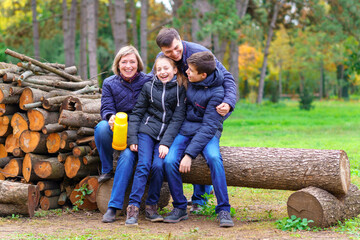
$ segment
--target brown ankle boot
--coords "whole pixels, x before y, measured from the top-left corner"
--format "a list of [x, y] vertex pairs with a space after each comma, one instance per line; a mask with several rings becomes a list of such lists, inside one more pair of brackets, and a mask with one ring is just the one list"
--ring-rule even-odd
[[139, 208], [133, 205], [129, 205], [127, 208], [127, 216], [126, 220], [125, 225], [130, 226], [134, 226], [138, 225]]
[[157, 209], [157, 205], [146, 205], [145, 210], [145, 218], [150, 221], [155, 222], [161, 222], [163, 221], [163, 217], [162, 216], [158, 214]]

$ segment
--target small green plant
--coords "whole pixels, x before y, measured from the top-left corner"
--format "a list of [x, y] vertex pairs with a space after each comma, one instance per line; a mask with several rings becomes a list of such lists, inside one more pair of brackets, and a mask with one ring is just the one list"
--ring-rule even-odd
[[308, 89], [306, 87], [301, 95], [300, 93], [300, 97], [299, 106], [301, 110], [306, 110], [308, 111], [310, 110], [315, 107], [312, 104], [313, 100], [313, 96], [310, 94]]
[[85, 196], [90, 194], [94, 191], [87, 188], [88, 186], [88, 184], [84, 184], [78, 189], [76, 189], [74, 190], [78, 192], [81, 193], [75, 196], [80, 198], [75, 202], [73, 207], [73, 211], [79, 211], [79, 206], [83, 204], [84, 202]]
[[11, 214], [13, 215], [6, 217], [13, 220], [19, 220], [20, 216], [19, 214]]
[[[208, 195], [210, 194], [205, 193], [205, 194], [201, 196], [206, 199], [207, 199], [207, 204], [201, 206], [200, 210], [194, 213], [194, 214], [208, 216], [212, 219], [216, 217], [217, 215], [215, 209], [216, 208], [215, 201], [215, 196], [212, 194]], [[230, 210], [230, 214], [233, 218], [235, 216], [236, 212], [237, 211], [233, 208], [231, 208]]]
[[170, 212], [171, 211], [167, 208], [164, 208], [160, 209], [159, 207], [158, 212], [160, 215], [164, 215]]
[[306, 218], [300, 219], [302, 218], [298, 218], [294, 215], [293, 214], [290, 218], [286, 217], [281, 220], [276, 221], [277, 228], [283, 231], [288, 231], [307, 230], [311, 230], [311, 228], [307, 225], [310, 223], [315, 221], [311, 220], [307, 220]]

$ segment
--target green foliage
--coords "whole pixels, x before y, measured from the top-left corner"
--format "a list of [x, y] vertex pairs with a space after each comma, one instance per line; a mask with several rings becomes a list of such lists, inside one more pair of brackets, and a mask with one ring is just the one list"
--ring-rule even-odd
[[277, 228], [283, 231], [289, 231], [306, 230], [310, 230], [310, 228], [308, 225], [308, 224], [313, 222], [313, 220], [307, 220], [306, 218], [300, 219], [302, 218], [298, 218], [294, 215], [292, 215], [291, 218], [286, 217], [281, 220], [276, 221], [276, 224]]
[[90, 194], [94, 191], [87, 188], [88, 186], [88, 184], [84, 184], [78, 189], [76, 189], [74, 190], [78, 192], [81, 193], [75, 196], [80, 198], [74, 203], [73, 210], [75, 211], [79, 211], [79, 206], [83, 204], [84, 202], [85, 196]]
[[[207, 204], [206, 204], [202, 206], [201, 207], [199, 211], [194, 212], [194, 214], [208, 216], [212, 219], [214, 219], [217, 215], [215, 210], [216, 206], [215, 201], [215, 197], [213, 194], [209, 194], [205, 193], [205, 194], [201, 196], [206, 199], [207, 199]], [[230, 211], [230, 215], [233, 217], [235, 216], [236, 212], [236, 210], [235, 209], [231, 207]]]
[[338, 221], [338, 227], [334, 229], [336, 230], [334, 231], [345, 233], [352, 235], [351, 239], [359, 239], [360, 237], [360, 218], [352, 218], [354, 219], [349, 219], [343, 222]]
[[313, 99], [312, 93], [311, 95], [306, 87], [301, 95], [300, 93], [300, 98], [299, 105], [300, 109], [309, 111], [310, 110], [315, 107], [312, 105]]
[[19, 220], [21, 216], [22, 215], [16, 214], [11, 214], [13, 215], [6, 217], [13, 220]]

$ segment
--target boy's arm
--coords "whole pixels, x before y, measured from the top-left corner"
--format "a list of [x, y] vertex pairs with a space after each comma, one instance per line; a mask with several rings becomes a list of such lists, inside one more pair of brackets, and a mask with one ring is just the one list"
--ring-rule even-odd
[[223, 98], [223, 90], [215, 92], [212, 97], [208, 103], [206, 107], [205, 113], [203, 117], [202, 124], [200, 128], [194, 136], [185, 151], [185, 154], [189, 155], [192, 158], [196, 158], [197, 156], [204, 148], [208, 143], [215, 135], [216, 131], [218, 130], [222, 123], [223, 117], [219, 114], [218, 114], [216, 110], [216, 106], [222, 102]]
[[182, 87], [180, 93], [179, 102], [179, 106], [176, 107], [172, 117], [168, 126], [160, 142], [160, 145], [164, 145], [168, 147], [170, 147], [173, 141], [178, 133], [184, 119], [185, 119], [186, 105], [185, 103], [186, 91], [184, 87]]
[[230, 72], [223, 66], [221, 62], [219, 62], [216, 58], [216, 65], [219, 70], [223, 72], [224, 76], [224, 80], [223, 85], [225, 94], [224, 99], [222, 102], [223, 103], [227, 103], [230, 107], [230, 111], [232, 111], [235, 109], [236, 101], [236, 86], [234, 78]]
[[132, 145], [133, 144], [138, 144], [138, 133], [139, 127], [143, 117], [146, 112], [149, 105], [149, 102], [147, 96], [146, 89], [146, 85], [145, 83], [140, 93], [136, 104], [132, 112], [129, 117], [128, 136], [128, 146]]
[[111, 91], [110, 85], [105, 83], [102, 88], [101, 107], [100, 113], [103, 120], [109, 121], [109, 120], [111, 116], [116, 114], [116, 111], [114, 98]]

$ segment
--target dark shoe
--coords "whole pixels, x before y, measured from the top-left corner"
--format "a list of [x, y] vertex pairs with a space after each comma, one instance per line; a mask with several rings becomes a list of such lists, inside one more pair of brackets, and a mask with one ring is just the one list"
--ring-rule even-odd
[[220, 223], [220, 227], [233, 227], [234, 225], [234, 224], [231, 217], [230, 212], [228, 212], [223, 210], [218, 213], [218, 217], [217, 218], [219, 219]]
[[129, 205], [127, 208], [127, 217], [125, 223], [126, 226], [134, 226], [138, 225], [139, 208], [133, 205]]
[[103, 216], [102, 222], [106, 223], [110, 223], [115, 221], [116, 213], [116, 209], [111, 207], [109, 207], [106, 212]]
[[107, 181], [113, 177], [113, 173], [111, 172], [109, 173], [107, 173], [101, 174], [99, 178], [98, 179], [98, 183], [102, 183]]
[[190, 200], [187, 200], [187, 205], [190, 206], [192, 205], [192, 199], [188, 199]]
[[200, 211], [202, 206], [196, 203], [193, 203], [191, 209], [190, 207], [190, 212], [191, 214], [195, 214], [199, 212]]
[[169, 215], [164, 218], [164, 222], [169, 223], [176, 223], [183, 220], [187, 220], [188, 219], [188, 215], [187, 213], [185, 208], [185, 210], [177, 208], [174, 208], [169, 214]]
[[157, 209], [157, 205], [146, 205], [145, 210], [145, 217], [146, 219], [151, 221], [152, 222], [162, 222], [164, 220], [162, 216], [158, 214]]

